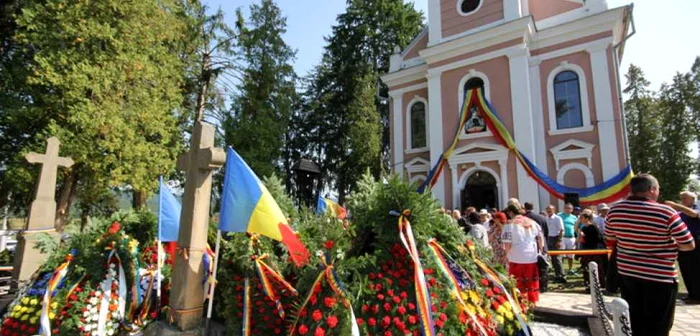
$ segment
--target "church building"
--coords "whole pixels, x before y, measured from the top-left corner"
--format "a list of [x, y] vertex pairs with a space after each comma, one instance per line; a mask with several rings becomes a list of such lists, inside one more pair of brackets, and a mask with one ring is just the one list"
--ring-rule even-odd
[[[622, 108], [619, 66], [626, 40], [634, 33], [632, 5], [610, 9], [605, 0], [429, 0], [427, 27], [404, 49], [391, 56], [389, 72], [381, 77], [389, 88], [390, 103], [392, 171], [415, 183], [425, 181], [430, 170], [453, 140], [459, 126], [460, 111], [466, 90], [479, 88], [514, 139], [518, 149], [551, 179], [569, 187], [585, 188], [600, 184], [616, 175], [627, 166], [628, 149]], [[537, 210], [550, 204], [560, 207], [564, 204], [530, 177], [513, 152], [499, 143], [480, 115], [474, 110], [458, 134], [458, 142], [431, 192], [448, 208], [462, 209], [467, 206], [503, 208], [511, 196], [534, 204]]]

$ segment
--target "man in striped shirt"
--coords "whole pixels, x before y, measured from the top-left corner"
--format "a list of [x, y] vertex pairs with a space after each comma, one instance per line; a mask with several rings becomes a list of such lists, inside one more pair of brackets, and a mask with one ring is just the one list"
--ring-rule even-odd
[[648, 174], [640, 174], [631, 179], [631, 194], [629, 198], [613, 206], [607, 215], [605, 233], [606, 239], [617, 244], [618, 253], [617, 258], [618, 272], [621, 278], [622, 296], [629, 304], [632, 329], [634, 336], [646, 335], [655, 336], [668, 335], [673, 325], [676, 298], [678, 287], [675, 265], [678, 251], [694, 250], [695, 246], [693, 238], [678, 214], [671, 207], [656, 202], [660, 189], [658, 182], [654, 177]]

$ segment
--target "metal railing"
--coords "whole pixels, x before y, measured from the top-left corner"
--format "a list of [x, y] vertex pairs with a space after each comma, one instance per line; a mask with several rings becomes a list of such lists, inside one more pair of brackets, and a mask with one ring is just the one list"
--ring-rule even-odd
[[592, 309], [593, 315], [601, 321], [604, 330], [607, 336], [632, 336], [629, 315], [629, 306], [625, 300], [620, 298], [616, 298], [612, 300], [611, 307], [611, 313], [605, 303], [605, 299], [603, 295], [598, 275], [598, 267], [596, 262], [592, 261], [588, 263], [590, 290], [592, 303]]

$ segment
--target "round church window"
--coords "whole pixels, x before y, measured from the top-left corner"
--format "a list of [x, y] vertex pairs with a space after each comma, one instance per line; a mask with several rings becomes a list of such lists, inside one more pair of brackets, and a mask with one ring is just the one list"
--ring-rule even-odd
[[460, 14], [465, 15], [470, 14], [475, 11], [480, 7], [482, 0], [461, 0], [461, 1], [458, 7], [460, 11]]

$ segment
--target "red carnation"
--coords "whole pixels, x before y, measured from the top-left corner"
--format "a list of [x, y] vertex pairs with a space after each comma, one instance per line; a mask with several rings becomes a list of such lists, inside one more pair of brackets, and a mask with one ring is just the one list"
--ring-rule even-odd
[[411, 303], [408, 303], [408, 306], [409, 310], [415, 310], [415, 304]]
[[398, 314], [404, 315], [406, 312], [406, 308], [403, 306], [399, 306], [397, 309], [397, 311], [400, 313]]
[[298, 329], [299, 333], [299, 334], [304, 335], [308, 332], [308, 327], [306, 327], [306, 326], [302, 324]]
[[485, 295], [489, 298], [490, 298], [494, 295], [493, 291], [489, 290], [488, 289], [485, 293]]
[[326, 322], [330, 328], [334, 328], [336, 327], [338, 323], [338, 319], [336, 316], [332, 315], [326, 319]]
[[372, 309], [372, 312], [376, 314], [376, 312], [377, 314], [379, 310], [379, 306], [380, 305], [376, 304], [374, 305], [373, 305], [371, 309]]
[[400, 293], [400, 297], [404, 299], [406, 299], [408, 295], [407, 296], [407, 292], [403, 291]]
[[501, 294], [502, 292], [500, 288], [495, 286], [493, 288], [493, 292], [497, 294]]
[[440, 328], [442, 328], [444, 324], [445, 323], [441, 320], [437, 320], [435, 323], [436, 326]]
[[391, 336], [393, 335], [391, 331], [388, 330], [384, 332], [384, 336]]
[[376, 277], [374, 273], [371, 273], [368, 275], [369, 279], [374, 280]]
[[481, 279], [481, 284], [484, 286], [488, 286], [490, 282], [488, 282], [490, 281], [484, 278]]
[[384, 300], [385, 296], [382, 294], [377, 294], [377, 299], [380, 300]]
[[415, 315], [410, 315], [408, 318], [408, 322], [411, 324], [415, 324], [417, 323], [417, 319]]
[[324, 305], [329, 308], [333, 308], [336, 304], [336, 299], [332, 297], [326, 297], [324, 300]]
[[315, 294], [314, 294], [309, 298], [311, 299], [309, 299], [312, 305], [315, 305], [317, 301], [317, 298]]
[[499, 296], [498, 299], [497, 299], [500, 304], [504, 304], [507, 301], [505, 297], [503, 296]]
[[465, 312], [461, 312], [459, 316], [459, 319], [462, 324], [466, 324], [467, 320], [467, 316], [468, 317], [466, 313]]
[[329, 240], [324, 243], [324, 247], [329, 250], [333, 248], [334, 244], [335, 243], [331, 240]]
[[447, 307], [447, 303], [445, 301], [441, 301], [440, 306], [443, 310], [444, 309]]
[[389, 316], [385, 316], [382, 320], [382, 325], [385, 329], [386, 328], [391, 324], [391, 318]]
[[365, 312], [369, 310], [369, 306], [367, 304], [363, 304], [362, 307], [362, 311]]
[[390, 310], [391, 312], [391, 305], [387, 302], [388, 303], [384, 303], [383, 307], [385, 311], [389, 312]]
[[313, 320], [317, 322], [323, 318], [323, 315], [321, 311], [317, 309], [312, 313], [312, 316]]
[[446, 321], [447, 319], [447, 315], [445, 313], [441, 313], [439, 317], [440, 320], [442, 321]]
[[108, 233], [111, 235], [113, 235], [119, 232], [120, 228], [120, 224], [117, 222], [113, 222], [110, 226], [108, 230]]
[[357, 318], [356, 321], [359, 326], [363, 325], [363, 321], [364, 322], [362, 318]]
[[500, 305], [499, 303], [494, 301], [493, 303], [492, 301], [492, 308], [495, 310], [499, 310], [497, 309], [501, 306]]
[[397, 304], [401, 302], [401, 298], [397, 296], [394, 296], [393, 298], [393, 302]]
[[375, 326], [376, 324], [376, 319], [372, 317], [371, 316], [368, 320], [368, 324], [371, 326]]
[[315, 331], [314, 336], [325, 336], [325, 331], [321, 326], [317, 327]]
[[375, 290], [377, 291], [381, 291], [383, 287], [382, 284], [376, 284], [375, 286]]

